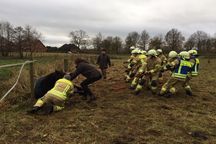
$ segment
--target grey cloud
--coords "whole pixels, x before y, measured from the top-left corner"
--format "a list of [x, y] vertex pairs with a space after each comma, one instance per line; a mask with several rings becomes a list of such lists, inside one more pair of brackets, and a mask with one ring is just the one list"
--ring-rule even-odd
[[158, 34], [167, 32], [170, 28], [177, 28], [183, 32], [187, 36], [197, 30], [203, 30], [211, 34], [216, 33], [216, 28], [214, 25], [216, 22], [216, 17], [213, 15], [216, 13], [216, 9], [214, 8], [216, 1], [212, 0], [134, 0], [62, 0], [7, 0], [0, 0], [0, 20], [6, 20], [17, 26], [18, 24], [23, 26], [27, 24], [31, 25], [43, 34], [45, 44], [54, 45], [59, 45], [69, 42], [68, 35], [70, 31], [78, 29], [83, 29], [91, 36], [101, 31], [105, 35], [116, 35], [124, 38], [128, 32], [135, 31], [141, 32], [144, 28], [153, 36]]

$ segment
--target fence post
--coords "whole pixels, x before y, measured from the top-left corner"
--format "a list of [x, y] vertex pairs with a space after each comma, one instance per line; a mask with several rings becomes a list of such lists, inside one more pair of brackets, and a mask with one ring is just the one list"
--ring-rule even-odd
[[68, 59], [64, 59], [64, 71], [67, 72], [68, 72]]
[[30, 68], [29, 70], [30, 76], [30, 82], [31, 94], [31, 98], [34, 99], [34, 66], [33, 62], [29, 64]]

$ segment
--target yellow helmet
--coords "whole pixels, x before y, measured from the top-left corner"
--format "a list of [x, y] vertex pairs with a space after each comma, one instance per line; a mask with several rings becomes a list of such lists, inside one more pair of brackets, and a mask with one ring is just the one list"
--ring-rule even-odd
[[157, 56], [157, 53], [155, 49], [152, 49], [148, 51], [147, 54], [149, 56]]
[[179, 53], [179, 56], [183, 59], [190, 59], [190, 55], [189, 52], [185, 51], [183, 51]]
[[188, 51], [190, 55], [194, 56], [197, 55], [198, 55], [198, 54], [197, 50], [191, 49], [193, 50], [190, 50]]
[[141, 50], [141, 54], [147, 55], [146, 54], [148, 53], [144, 50]]
[[131, 50], [137, 49], [134, 47], [136, 46], [131, 46], [130, 49]]
[[170, 51], [168, 55], [169, 58], [174, 58], [178, 57], [178, 55], [176, 51]]
[[136, 54], [140, 53], [140, 50], [136, 48], [133, 50], [132, 50], [131, 54]]

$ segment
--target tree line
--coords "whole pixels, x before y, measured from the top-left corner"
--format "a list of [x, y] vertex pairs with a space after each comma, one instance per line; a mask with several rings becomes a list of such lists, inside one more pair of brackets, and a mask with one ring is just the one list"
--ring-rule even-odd
[[[90, 51], [97, 52], [101, 50], [99, 49], [105, 48], [108, 52], [116, 54], [123, 53], [130, 53], [130, 46], [136, 46], [140, 48], [145, 50], [154, 48], [155, 49], [162, 49], [165, 51], [175, 50], [176, 51], [187, 50], [195, 48], [200, 52], [205, 53], [209, 53], [216, 52], [216, 36], [211, 36], [203, 31], [197, 31], [190, 35], [187, 39], [183, 36], [182, 32], [177, 29], [173, 28], [164, 35], [161, 34], [151, 37], [147, 30], [144, 30], [140, 33], [135, 31], [128, 33], [125, 39], [118, 36], [104, 36], [99, 32], [93, 37], [89, 37], [87, 33], [83, 30], [75, 30], [70, 32], [69, 35], [70, 39], [70, 43], [73, 44], [83, 51]], [[35, 29], [28, 25], [23, 27], [21, 26], [13, 26], [11, 23], [7, 22], [0, 21], [0, 54], [3, 56], [9, 56], [13, 52], [17, 52], [20, 58], [24, 58], [24, 52], [30, 52], [30, 57], [35, 50], [35, 47], [37, 40], [41, 39], [41, 33]]]
[[30, 52], [30, 56], [31, 56], [35, 49], [34, 48], [36, 44], [37, 40], [38, 40], [41, 38], [41, 34], [36, 30], [31, 27], [30, 25], [26, 25], [25, 27], [19, 26], [14, 27], [11, 23], [2, 21], [1, 23], [0, 21], [0, 52], [2, 56], [11, 56], [9, 55], [13, 52], [18, 52], [20, 58], [23, 58], [24, 56], [24, 52]]
[[105, 37], [100, 33], [99, 33], [94, 37], [90, 39], [86, 32], [82, 30], [78, 30], [70, 32], [71, 43], [75, 44], [77, 46], [82, 49], [82, 48], [85, 49], [89, 45], [93, 46], [93, 49], [98, 51], [102, 48], [106, 48], [109, 52], [118, 54], [119, 53], [127, 53], [130, 51], [130, 47], [132, 46], [136, 46], [140, 48], [145, 50], [150, 49], [162, 49], [165, 51], [175, 50], [176, 51], [195, 49], [199, 50], [202, 53], [207, 53], [216, 52], [216, 34], [213, 38], [210, 35], [203, 31], [199, 31], [199, 30], [190, 35], [187, 39], [183, 36], [182, 32], [177, 29], [174, 28], [170, 30], [164, 35], [160, 34], [152, 37], [150, 37], [149, 33], [145, 30], [144, 30], [140, 33], [136, 32], [136, 31], [128, 33], [128, 34], [124, 40], [121, 37], [117, 36], [109, 36]]

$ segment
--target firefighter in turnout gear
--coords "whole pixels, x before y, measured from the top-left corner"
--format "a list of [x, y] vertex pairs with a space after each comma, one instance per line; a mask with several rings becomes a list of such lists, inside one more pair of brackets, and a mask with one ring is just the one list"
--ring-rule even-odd
[[136, 67], [135, 67], [139, 60], [139, 56], [140, 50], [138, 48], [134, 48], [136, 49], [132, 50], [131, 54], [132, 54], [129, 60], [128, 61], [129, 63], [126, 70], [126, 74], [125, 76], [126, 82], [128, 82], [135, 76], [136, 72]]
[[189, 50], [188, 52], [190, 55], [190, 61], [192, 65], [192, 72], [191, 73], [192, 77], [187, 77], [186, 84], [187, 85], [191, 85], [189, 83], [191, 79], [198, 76], [199, 64], [200, 62], [198, 58], [198, 54], [196, 50]]
[[200, 61], [198, 58], [198, 52], [195, 50], [189, 50], [188, 53], [189, 51], [191, 61], [192, 63], [192, 76], [194, 77], [198, 76], [198, 73]]
[[[163, 53], [162, 49], [157, 49], [157, 55], [161, 60], [161, 64], [162, 68], [167, 62], [167, 59], [165, 55]], [[162, 82], [163, 81], [163, 77], [162, 72], [159, 72], [159, 81]]]
[[145, 56], [146, 52], [144, 50], [140, 50], [140, 54], [139, 54], [137, 63], [135, 67], [137, 68], [137, 71], [135, 76], [132, 82], [130, 87], [131, 89], [135, 89], [135, 94], [137, 94], [141, 91], [142, 87], [142, 85], [144, 84], [140, 83], [142, 79], [144, 79], [143, 75], [144, 75], [146, 71], [147, 59], [146, 54]]
[[[163, 85], [161, 90], [159, 94], [161, 96], [165, 96], [169, 97], [175, 94], [176, 92], [176, 87], [174, 87], [178, 84], [181, 84], [184, 88], [186, 92], [187, 95], [191, 96], [192, 94], [191, 88], [190, 87], [186, 82], [188, 77], [191, 77], [192, 63], [191, 65], [190, 59], [190, 55], [188, 52], [184, 51], [179, 54], [180, 58], [178, 59], [174, 59], [174, 61], [166, 65], [167, 68], [169, 69], [173, 69], [172, 74], [169, 80]], [[172, 55], [170, 51], [170, 55], [169, 57], [173, 57], [171, 55]], [[172, 51], [173, 55], [175, 55], [174, 52], [173, 53]]]
[[32, 110], [28, 111], [28, 113], [36, 113], [42, 108], [44, 104], [52, 104], [53, 106], [51, 111], [50, 112], [56, 111], [60, 111], [60, 110], [64, 109], [64, 103], [70, 94], [73, 93], [74, 87], [72, 81], [70, 81], [71, 77], [71, 76], [67, 74], [63, 77], [65, 78], [60, 79], [56, 82], [54, 87], [49, 91], [41, 98], [39, 98], [33, 107]]
[[167, 63], [167, 59], [165, 55], [163, 53], [162, 49], [157, 49], [157, 55], [161, 60], [161, 65], [163, 65]]
[[161, 67], [161, 60], [158, 56], [157, 58], [157, 54], [156, 50], [152, 49], [148, 51], [147, 56], [148, 54], [147, 63], [147, 70], [146, 74], [148, 77], [148, 88], [150, 88], [150, 89], [154, 95], [155, 94], [157, 93], [158, 81], [159, 74]]
[[162, 66], [161, 72], [168, 71], [173, 71], [173, 69], [174, 69], [176, 64], [177, 64], [179, 60], [178, 53], [175, 51], [170, 51], [168, 55], [168, 59], [166, 64]]

